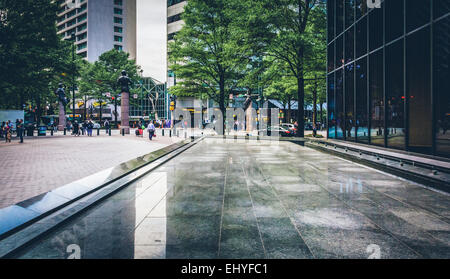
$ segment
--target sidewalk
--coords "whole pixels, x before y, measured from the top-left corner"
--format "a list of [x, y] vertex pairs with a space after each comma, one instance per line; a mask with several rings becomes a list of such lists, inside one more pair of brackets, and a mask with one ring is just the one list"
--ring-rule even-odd
[[61, 186], [135, 158], [162, 148], [183, 139], [157, 136], [151, 143], [145, 134], [143, 138], [132, 135], [121, 136], [118, 134], [111, 137], [104, 135], [91, 137], [83, 136], [77, 137], [60, 135], [52, 137], [44, 137], [26, 138], [22, 145], [16, 139], [11, 143], [0, 142], [0, 166], [1, 172], [0, 181], [0, 208], [8, 206], [49, 191]]

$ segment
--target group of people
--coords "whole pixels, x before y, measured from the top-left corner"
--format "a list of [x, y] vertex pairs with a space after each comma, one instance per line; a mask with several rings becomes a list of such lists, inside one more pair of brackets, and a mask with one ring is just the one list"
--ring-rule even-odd
[[[87, 120], [86, 120], [80, 124], [77, 120], [75, 120], [72, 126], [73, 130], [72, 131], [72, 135], [77, 136], [83, 135], [87, 134], [87, 136], [92, 137], [93, 134], [94, 124], [91, 119]], [[105, 127], [108, 133], [109, 125], [110, 127], [108, 120], [106, 120], [105, 123]]]
[[25, 132], [23, 119], [17, 119], [15, 125], [9, 119], [7, 122], [3, 122], [1, 123], [0, 132], [0, 138], [5, 138], [6, 143], [11, 142], [12, 134], [15, 126], [15, 128], [16, 134], [19, 139], [20, 137], [20, 143], [23, 143], [24, 132]]

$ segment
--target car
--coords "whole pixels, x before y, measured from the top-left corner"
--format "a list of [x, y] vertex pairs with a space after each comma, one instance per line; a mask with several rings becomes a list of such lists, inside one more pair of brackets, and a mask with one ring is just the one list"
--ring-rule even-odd
[[[294, 133], [291, 131], [285, 128], [278, 126], [271, 126], [267, 127], [267, 130], [259, 130], [259, 133], [263, 135], [267, 132], [267, 136], [272, 136], [272, 134], [273, 132], [278, 133], [279, 136], [282, 137], [290, 137], [294, 136]], [[275, 135], [275, 134], [273, 135], [274, 137]]]
[[295, 134], [297, 133], [297, 129], [294, 124], [287, 123], [283, 123], [279, 125], [281, 126], [281, 127], [287, 130], [293, 132], [291, 133]]

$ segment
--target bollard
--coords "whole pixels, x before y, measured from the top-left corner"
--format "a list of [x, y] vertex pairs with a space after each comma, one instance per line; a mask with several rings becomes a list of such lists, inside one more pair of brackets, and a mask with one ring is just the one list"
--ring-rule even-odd
[[166, 130], [162, 129], [162, 135], [164, 138], [165, 131]]
[[100, 134], [100, 130], [101, 129], [97, 128], [97, 136], [101, 135]]
[[169, 133], [169, 137], [172, 137], [172, 130], [170, 130]]
[[64, 137], [66, 134], [66, 128], [64, 128]]
[[125, 136], [125, 131], [126, 130], [122, 129], [122, 136]]
[[109, 128], [109, 136], [111, 136], [111, 128]]
[[51, 136], [53, 136], [53, 132], [54, 132], [52, 128], [51, 130]]
[[179, 137], [179, 131], [177, 131], [176, 134], [177, 137]]

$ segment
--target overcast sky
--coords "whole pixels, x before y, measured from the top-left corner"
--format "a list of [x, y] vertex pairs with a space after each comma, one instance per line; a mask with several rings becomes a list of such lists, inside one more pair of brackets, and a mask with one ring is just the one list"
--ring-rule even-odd
[[151, 77], [166, 83], [167, 75], [167, 4], [166, 0], [137, 0], [137, 63], [143, 67], [145, 77]]

